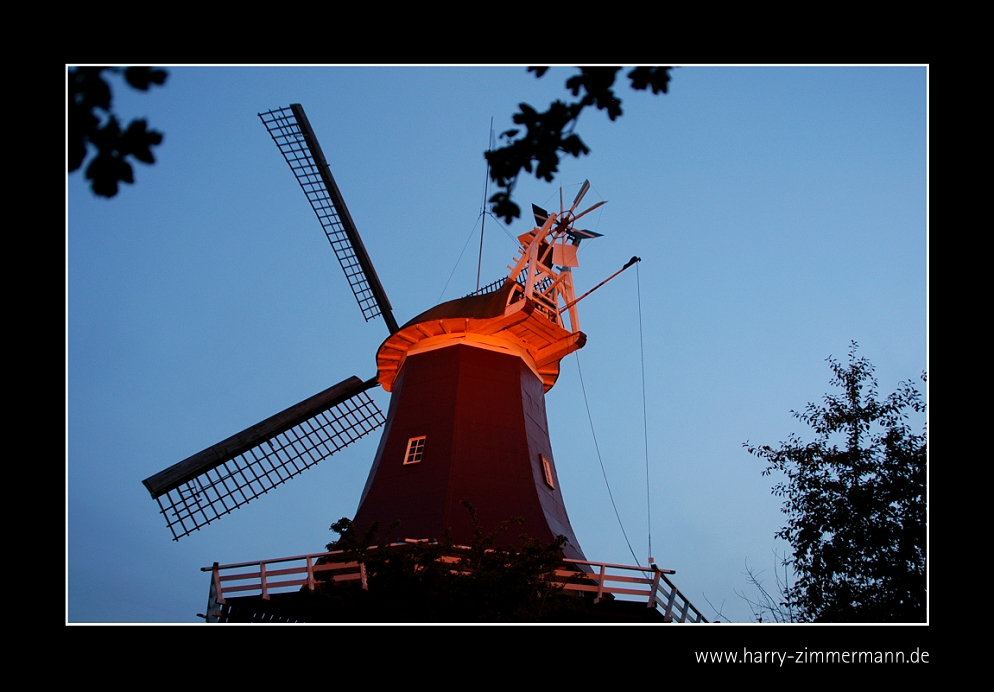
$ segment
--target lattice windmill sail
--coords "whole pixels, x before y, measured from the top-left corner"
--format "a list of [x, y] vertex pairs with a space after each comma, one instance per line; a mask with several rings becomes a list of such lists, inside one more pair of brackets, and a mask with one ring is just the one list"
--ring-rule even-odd
[[398, 330], [389, 301], [372, 264], [303, 109], [299, 104], [293, 104], [288, 108], [280, 108], [259, 115], [301, 186], [335, 252], [366, 321], [382, 315], [391, 333]]
[[354, 376], [281, 412], [142, 481], [157, 501], [170, 529], [177, 540], [256, 498], [382, 426], [385, 417], [365, 391], [378, 383], [374, 380], [365, 382]]
[[[354, 376], [142, 481], [157, 502], [176, 541], [265, 493], [383, 425], [385, 417], [365, 391], [378, 384], [375, 378], [365, 381]], [[259, 115], [298, 180], [336, 254], [366, 321], [382, 316], [392, 334], [398, 329], [390, 304], [301, 105], [296, 104]]]
[[[440, 304], [398, 327], [389, 302], [301, 105], [260, 113], [262, 121], [299, 182], [333, 248], [366, 321], [382, 315], [390, 334], [376, 355], [377, 375], [365, 381], [354, 376], [146, 479], [144, 484], [158, 504], [176, 540], [242, 506], [382, 426], [386, 426], [354, 519], [357, 530], [398, 520], [410, 538], [439, 538], [450, 529], [455, 540], [473, 535], [462, 500], [470, 500], [484, 523], [496, 523], [515, 515], [525, 517], [521, 532], [548, 541], [561, 534], [569, 538], [568, 557], [584, 558], [565, 511], [549, 437], [544, 395], [557, 382], [561, 358], [585, 345], [586, 337], [579, 326], [572, 272], [578, 265], [576, 250], [582, 241], [600, 235], [577, 228], [574, 223], [601, 204], [576, 212], [590, 184], [585, 182], [568, 210], [560, 200], [559, 214], [535, 208], [536, 227], [519, 237], [520, 246], [506, 277], [493, 291]], [[366, 392], [377, 384], [392, 394], [389, 412], [385, 417]]]

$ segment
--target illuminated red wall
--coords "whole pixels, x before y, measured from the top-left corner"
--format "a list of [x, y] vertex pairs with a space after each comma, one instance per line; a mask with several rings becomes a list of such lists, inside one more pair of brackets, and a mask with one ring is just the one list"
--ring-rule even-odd
[[[384, 529], [394, 519], [401, 521], [392, 538], [441, 538], [445, 528], [450, 526], [455, 543], [467, 543], [474, 529], [462, 499], [472, 502], [486, 531], [492, 530], [498, 522], [517, 516], [525, 518], [524, 525], [511, 525], [499, 541], [520, 544], [518, 537], [522, 532], [548, 543], [559, 533], [570, 539], [565, 556], [584, 559], [568, 519], [559, 486], [548, 431], [543, 384], [519, 357], [465, 345], [456, 345], [409, 356], [395, 382], [384, 432], [355, 517], [356, 528], [363, 532], [376, 519]], [[403, 464], [409, 438], [427, 435], [423, 461], [408, 465]], [[550, 488], [544, 480], [540, 454], [551, 461], [555, 488]]]

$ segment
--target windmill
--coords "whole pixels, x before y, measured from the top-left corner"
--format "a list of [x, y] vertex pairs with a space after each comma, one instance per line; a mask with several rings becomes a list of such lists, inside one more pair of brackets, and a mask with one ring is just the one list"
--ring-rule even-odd
[[[455, 541], [468, 541], [475, 527], [461, 502], [470, 501], [485, 528], [514, 516], [525, 519], [519, 531], [547, 543], [560, 534], [569, 539], [563, 551], [566, 558], [586, 560], [568, 518], [557, 475], [545, 409], [545, 394], [557, 381], [561, 359], [584, 345], [586, 337], [580, 329], [577, 303], [611, 277], [576, 299], [572, 274], [580, 242], [600, 235], [577, 227], [575, 222], [604, 203], [577, 212], [590, 184], [586, 181], [568, 208], [561, 202], [558, 214], [533, 207], [536, 227], [518, 237], [519, 247], [506, 278], [463, 298], [442, 303], [399, 325], [302, 107], [296, 104], [259, 115], [300, 184], [332, 246], [366, 321], [382, 317], [390, 333], [376, 353], [377, 373], [372, 377], [347, 379], [144, 480], [176, 540], [196, 531], [283, 483], [382, 426], [384, 430], [352, 524], [361, 532], [378, 522], [399, 522], [399, 532], [413, 539], [440, 539], [447, 530]], [[385, 417], [366, 392], [377, 385], [392, 395]]]

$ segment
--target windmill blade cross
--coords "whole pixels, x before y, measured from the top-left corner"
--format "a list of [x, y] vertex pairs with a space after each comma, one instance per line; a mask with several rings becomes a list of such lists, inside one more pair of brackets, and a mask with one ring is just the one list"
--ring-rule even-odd
[[335, 252], [366, 321], [382, 315], [391, 334], [399, 330], [391, 306], [331, 172], [316, 137], [300, 104], [293, 104], [289, 107], [258, 114], [283, 155], [302, 188]]
[[157, 501], [175, 540], [197, 530], [291, 478], [380, 427], [385, 417], [365, 391], [377, 385], [376, 378], [364, 382], [356, 377], [352, 377], [148, 478], [142, 482]]
[[582, 217], [598, 208], [608, 202], [605, 200], [595, 204], [581, 213], [577, 215], [571, 219], [571, 223], [573, 223]]
[[571, 214], [574, 213], [578, 205], [589, 189], [590, 185], [589, 180], [585, 180], [577, 194], [575, 198], [569, 211]]

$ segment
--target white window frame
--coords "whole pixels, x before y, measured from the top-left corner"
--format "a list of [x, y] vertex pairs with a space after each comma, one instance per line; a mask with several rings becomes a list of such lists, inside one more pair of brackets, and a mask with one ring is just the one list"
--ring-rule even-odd
[[539, 456], [542, 467], [544, 481], [551, 489], [555, 489], [554, 480], [552, 469], [551, 461], [541, 453]]
[[403, 465], [419, 463], [423, 460], [424, 451], [426, 440], [426, 436], [422, 435], [417, 437], [410, 438], [408, 442], [404, 457]]

